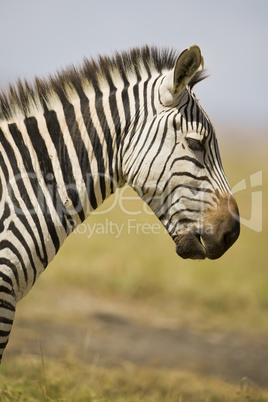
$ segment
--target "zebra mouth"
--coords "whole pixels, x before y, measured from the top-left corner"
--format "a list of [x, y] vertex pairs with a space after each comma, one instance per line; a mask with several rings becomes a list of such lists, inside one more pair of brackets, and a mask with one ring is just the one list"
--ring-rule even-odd
[[196, 233], [184, 233], [186, 234], [181, 234], [177, 235], [175, 239], [176, 247], [176, 253], [181, 257], [184, 259], [190, 258], [191, 259], [205, 259], [207, 256], [207, 252], [204, 241], [200, 234]]
[[185, 226], [180, 228], [173, 238], [176, 244], [176, 253], [183, 258], [199, 259], [203, 259], [207, 258], [212, 260], [220, 258], [234, 243], [238, 238], [240, 231], [240, 224], [238, 208], [236, 203], [233, 197], [227, 194], [220, 199], [218, 207], [212, 210], [208, 210], [199, 225], [189, 227]]
[[195, 233], [187, 232], [189, 233], [181, 234], [177, 235], [175, 239], [176, 249], [177, 254], [184, 259], [203, 259], [207, 258], [212, 260], [217, 259], [222, 256], [225, 252], [234, 242], [238, 236], [236, 233], [232, 237], [229, 233], [229, 238], [228, 242], [225, 235], [222, 242], [217, 241], [213, 236], [209, 236], [204, 233], [202, 237], [199, 233]]

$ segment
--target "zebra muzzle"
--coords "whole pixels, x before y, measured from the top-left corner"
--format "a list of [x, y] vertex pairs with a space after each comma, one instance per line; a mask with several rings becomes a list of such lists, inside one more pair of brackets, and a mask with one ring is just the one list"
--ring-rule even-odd
[[205, 215], [202, 229], [178, 233], [175, 239], [177, 254], [184, 259], [188, 258], [195, 259], [203, 259], [207, 258], [212, 259], [216, 259], [220, 257], [232, 246], [239, 236], [240, 232], [240, 224], [238, 207], [232, 195], [225, 195], [220, 198], [219, 203], [216, 209], [208, 211]]

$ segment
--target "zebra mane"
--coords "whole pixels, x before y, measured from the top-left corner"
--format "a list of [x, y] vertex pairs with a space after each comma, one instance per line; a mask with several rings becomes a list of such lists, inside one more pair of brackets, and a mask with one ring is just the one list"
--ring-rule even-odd
[[[155, 47], [145, 46], [141, 48], [134, 48], [128, 51], [117, 53], [112, 57], [104, 56], [99, 56], [96, 60], [92, 59], [85, 59], [83, 64], [79, 67], [72, 66], [61, 71], [57, 72], [55, 76], [50, 76], [46, 79], [42, 80], [36, 77], [34, 83], [30, 84], [27, 80], [23, 81], [19, 80], [15, 85], [10, 85], [8, 90], [0, 92], [0, 120], [10, 120], [16, 117], [19, 113], [26, 117], [30, 116], [34, 110], [47, 109], [49, 106], [51, 96], [56, 93], [62, 100], [66, 99], [66, 90], [68, 86], [74, 88], [79, 92], [82, 87], [82, 83], [85, 79], [97, 89], [99, 77], [104, 78], [107, 82], [111, 81], [111, 72], [117, 71], [127, 82], [130, 73], [135, 72], [137, 79], [141, 78], [142, 70], [147, 69], [149, 76], [153, 70], [160, 74], [165, 70], [171, 70], [174, 66], [179, 53], [172, 49], [167, 48], [159, 49]], [[203, 71], [196, 73], [187, 85], [191, 88], [206, 77]]]

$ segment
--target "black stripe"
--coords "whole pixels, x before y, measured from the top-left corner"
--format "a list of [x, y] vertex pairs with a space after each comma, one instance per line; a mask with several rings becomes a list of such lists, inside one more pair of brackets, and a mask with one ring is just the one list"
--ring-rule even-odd
[[[195, 100], [196, 117], [196, 131], [198, 132], [200, 120], [200, 110], [199, 106], [196, 102]], [[201, 133], [200, 134], [201, 136]]]
[[11, 279], [10, 280], [9, 276], [6, 275], [2, 272], [0, 272], [0, 277], [3, 281], [7, 283], [13, 288], [13, 283]]
[[0, 202], [2, 200], [3, 192], [3, 184], [1, 180], [0, 181]]
[[[134, 132], [134, 127], [136, 130], [138, 119], [135, 119], [134, 124], [134, 126], [130, 132], [129, 131], [131, 124], [132, 117], [130, 111], [130, 104], [129, 100], [128, 91], [126, 88], [122, 93], [122, 100], [124, 109], [125, 119], [126, 123], [125, 124], [124, 136], [123, 134], [121, 142], [121, 148], [120, 159], [122, 162], [123, 158], [123, 150], [125, 155], [127, 150], [129, 149], [130, 143], [131, 142], [128, 136], [129, 133], [130, 137], [133, 130]], [[124, 146], [126, 138], [127, 140], [128, 138], [128, 143]], [[125, 163], [127, 164], [128, 160], [128, 158]]]
[[10, 334], [10, 330], [8, 331], [0, 330], [0, 337], [5, 337], [9, 335]]
[[184, 176], [192, 178], [195, 180], [206, 181], [211, 184], [211, 180], [206, 176], [198, 176], [191, 174], [193, 173], [185, 172], [175, 172], [173, 173], [172, 173], [171, 177], [178, 176]]
[[13, 324], [13, 320], [11, 320], [5, 317], [0, 317], [0, 323], [12, 325]]
[[[134, 136], [136, 133], [136, 129], [139, 121], [140, 115], [140, 109], [139, 90], [139, 82], [137, 82], [133, 87], [133, 94], [135, 103], [134, 122], [133, 122], [131, 131], [129, 132], [128, 141], [127, 145], [124, 148], [125, 154], [129, 148], [132, 147], [134, 150], [135, 145], [133, 145], [132, 140]], [[125, 141], [122, 142], [123, 145]], [[128, 161], [127, 159], [126, 163], [126, 165]], [[124, 141], [126, 137], [124, 137], [125, 138], [123, 139]]]
[[179, 105], [178, 112], [179, 116], [180, 114], [180, 128], [182, 133], [184, 133], [184, 131], [183, 124], [185, 120], [186, 128], [186, 133], [188, 129], [187, 117], [186, 112], [187, 112], [188, 98], [185, 103], [180, 106]]
[[[169, 215], [169, 221], [172, 221], [172, 219], [174, 216], [183, 212], [195, 213], [200, 212], [200, 208], [199, 210], [187, 208], [183, 208], [176, 211], [171, 215]], [[160, 220], [162, 220], [166, 215], [168, 210], [177, 203], [177, 201], [173, 203], [168, 207], [168, 209], [162, 215], [157, 218]]]
[[178, 114], [180, 114], [186, 121], [187, 117], [187, 107], [189, 102], [189, 98], [190, 97], [186, 96], [187, 99], [186, 99], [185, 103], [184, 103], [180, 105], [178, 105]]
[[115, 128], [116, 138], [116, 144], [115, 163], [115, 167], [117, 180], [117, 184], [119, 182], [119, 178], [118, 161], [119, 158], [118, 151], [120, 145], [121, 137], [121, 126], [118, 107], [117, 104], [116, 95], [117, 89], [114, 85], [109, 72], [107, 72], [106, 77], [107, 75], [107, 79], [110, 89], [109, 102], [111, 114]]
[[116, 142], [119, 146], [121, 130], [121, 126], [119, 114], [116, 97], [117, 88], [115, 86], [113, 82], [109, 72], [107, 72], [106, 76], [109, 87], [109, 104], [111, 113], [115, 128], [116, 132]]
[[[1, 349], [5, 349], [6, 346], [8, 342], [8, 339], [7, 341], [0, 343], [0, 347]], [[2, 354], [0, 354], [0, 361], [1, 363], [2, 355]]]
[[189, 102], [187, 110], [188, 111], [187, 118], [188, 120], [191, 124], [191, 129], [193, 130], [194, 113], [194, 109], [195, 103], [192, 97], [190, 95], [189, 97]]
[[192, 163], [197, 167], [200, 169], [204, 169], [205, 168], [203, 164], [202, 164], [194, 158], [191, 157], [187, 155], [185, 156], [179, 157], [174, 159], [173, 161], [170, 169], [172, 169], [172, 168], [174, 164], [175, 163], [179, 161], [187, 161]]
[[5, 300], [1, 299], [0, 300], [0, 308], [4, 308], [11, 311], [15, 312], [15, 307], [10, 303]]
[[2, 233], [5, 229], [5, 221], [10, 215], [10, 209], [7, 203], [5, 202], [4, 206], [4, 210], [2, 215], [0, 219], [0, 233]]
[[157, 113], [157, 111], [155, 105], [155, 100], [159, 98], [156, 96], [155, 89], [156, 85], [158, 81], [162, 76], [159, 76], [154, 82], [152, 86], [151, 97], [151, 106], [153, 115], [156, 115]]
[[[124, 87], [121, 93], [122, 104], [123, 104], [125, 118], [125, 122], [124, 133], [128, 133], [131, 122], [130, 107], [129, 96], [128, 92], [129, 88], [130, 85], [125, 72], [124, 68], [121, 68], [120, 70], [120, 74], [122, 79], [124, 83]], [[122, 135], [124, 134], [122, 133], [121, 133]]]
[[120, 157], [120, 161], [124, 160], [123, 159], [123, 148], [124, 140], [126, 136], [126, 134], [128, 134], [131, 123], [130, 104], [128, 91], [130, 85], [128, 81], [123, 67], [120, 70], [120, 74], [124, 83], [124, 87], [121, 93], [121, 97], [122, 101], [124, 116], [125, 125], [124, 129], [121, 134], [121, 138]]
[[104, 137], [107, 147], [107, 153], [106, 157], [108, 158], [109, 173], [110, 177], [110, 190], [112, 194], [114, 192], [113, 173], [113, 158], [112, 137], [109, 125], [108, 125], [106, 117], [104, 112], [103, 101], [103, 94], [95, 80], [92, 81], [96, 96], [95, 97], [95, 108], [99, 121]]
[[124, 129], [124, 133], [128, 133], [131, 122], [130, 107], [130, 105], [128, 91], [129, 83], [128, 86], [124, 86], [126, 87], [122, 90], [121, 97], [123, 106], [124, 114], [125, 125]]
[[[155, 93], [154, 89], [156, 84], [156, 79], [153, 83], [151, 92], [148, 95], [148, 85], [152, 78], [151, 71], [149, 66], [146, 60], [144, 58], [144, 64], [148, 77], [146, 81], [144, 83], [144, 99], [145, 115], [148, 116], [148, 104], [149, 104], [148, 100], [150, 96], [152, 110], [154, 115], [156, 108], [155, 110], [154, 101]], [[147, 116], [146, 119], [147, 121]]]
[[[8, 169], [7, 167], [4, 159], [2, 153], [0, 153], [0, 163], [1, 169], [3, 172], [5, 179], [5, 185], [7, 185], [9, 181], [9, 174]], [[1, 137], [3, 133], [0, 128], [0, 133]]]
[[12, 294], [12, 291], [8, 288], [6, 286], [0, 285], [0, 292], [8, 294]]
[[130, 146], [132, 138], [136, 132], [136, 128], [139, 120], [140, 114], [140, 108], [139, 89], [139, 83], [138, 83], [133, 86], [133, 92], [135, 103], [135, 115], [133, 127], [130, 134], [130, 139], [128, 148]]

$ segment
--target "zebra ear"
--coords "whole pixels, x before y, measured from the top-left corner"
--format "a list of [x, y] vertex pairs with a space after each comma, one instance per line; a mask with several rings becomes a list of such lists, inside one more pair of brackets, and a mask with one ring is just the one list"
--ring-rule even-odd
[[201, 54], [200, 48], [196, 45], [194, 45], [187, 49], [182, 52], [177, 59], [176, 64], [174, 70], [174, 79], [172, 91], [173, 95], [178, 95], [184, 88], [199, 69], [201, 67], [203, 70], [203, 58]]
[[176, 100], [179, 95], [188, 83], [198, 70], [203, 70], [203, 58], [200, 49], [197, 45], [194, 45], [189, 48], [184, 50], [179, 56], [176, 62], [174, 69], [168, 73], [161, 85], [159, 91], [160, 100], [163, 105], [168, 106], [172, 105]]

